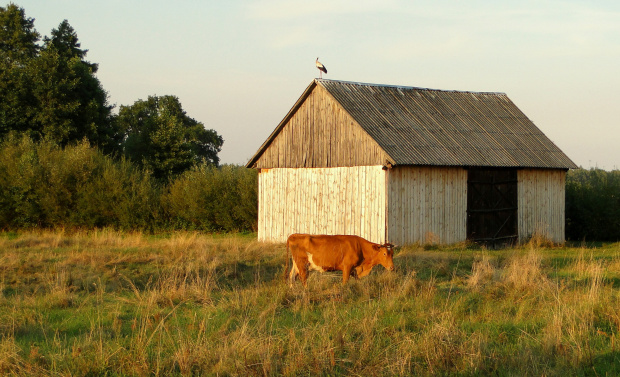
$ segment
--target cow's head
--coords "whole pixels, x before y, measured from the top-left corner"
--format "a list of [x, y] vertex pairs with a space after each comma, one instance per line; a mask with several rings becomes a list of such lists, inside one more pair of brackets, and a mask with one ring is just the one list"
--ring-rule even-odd
[[375, 263], [383, 265], [387, 270], [392, 271], [395, 269], [393, 261], [393, 249], [394, 245], [388, 243], [381, 245], [377, 244], [372, 245], [376, 252], [374, 260]]

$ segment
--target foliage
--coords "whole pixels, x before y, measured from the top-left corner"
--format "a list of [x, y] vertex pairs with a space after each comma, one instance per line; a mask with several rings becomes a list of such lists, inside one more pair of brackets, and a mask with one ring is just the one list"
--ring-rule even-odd
[[39, 49], [37, 43], [40, 37], [34, 28], [34, 19], [26, 17], [24, 10], [11, 3], [6, 8], [0, 7], [0, 138], [13, 130], [24, 132], [30, 129], [31, 119], [36, 112], [36, 104], [31, 92], [33, 84], [32, 79], [27, 73], [27, 63], [38, 55]]
[[39, 48], [38, 43], [40, 36], [34, 27], [34, 19], [26, 17], [24, 9], [12, 3], [5, 7], [0, 7], [0, 52], [2, 55], [2, 60], [10, 65], [19, 65], [36, 56]]
[[66, 20], [53, 30], [51, 38], [45, 37], [43, 47], [37, 46], [38, 34], [34, 29], [34, 20], [26, 17], [23, 9], [11, 4], [5, 9], [0, 7], [0, 43], [1, 47], [0, 94], [0, 137], [5, 137], [11, 131], [24, 133], [35, 139], [48, 139], [62, 146], [79, 142], [85, 139], [109, 153], [117, 151], [122, 136], [111, 127], [111, 107], [107, 103], [107, 95], [96, 77], [97, 65], [84, 60], [87, 50], [81, 50], [76, 33]]
[[130, 106], [121, 106], [117, 119], [117, 123], [127, 136], [123, 146], [125, 155], [133, 162], [151, 170], [157, 179], [167, 181], [197, 164], [204, 163], [215, 165], [219, 163], [218, 153], [223, 143], [222, 137], [212, 130], [206, 130], [203, 124], [186, 115], [177, 97], [173, 96], [149, 96], [147, 100], [139, 100]]
[[255, 229], [257, 213], [256, 190], [256, 172], [242, 167], [229, 165], [218, 168], [205, 164], [199, 165], [166, 185], [157, 182], [149, 172], [138, 168], [126, 159], [116, 160], [84, 142], [62, 148], [50, 141], [35, 142], [27, 137], [10, 136], [0, 146], [0, 229], [14, 229], [40, 227], [47, 228], [91, 228], [112, 227], [117, 229], [154, 231], [172, 229], [197, 229], [209, 231], [245, 231]]
[[32, 63], [31, 74], [35, 82], [34, 95], [41, 106], [34, 120], [40, 129], [42, 136], [63, 146], [67, 144], [85, 139], [98, 146], [107, 153], [118, 152], [119, 146], [122, 136], [118, 130], [114, 129], [111, 117], [112, 106], [107, 104], [107, 94], [96, 77], [97, 65], [84, 60], [87, 50], [81, 50], [77, 35], [65, 19], [57, 29], [52, 30], [52, 39], [45, 37], [45, 43], [40, 55]]
[[620, 170], [607, 171], [599, 169], [576, 169], [568, 172], [566, 180], [566, 235], [569, 240], [601, 240], [616, 241], [620, 240]]
[[[52, 48], [65, 58], [70, 59], [77, 57], [77, 58], [82, 59], [86, 56], [87, 50], [81, 50], [81, 44], [78, 39], [77, 34], [73, 28], [69, 24], [67, 20], [63, 20], [57, 29], [53, 29], [51, 33], [52, 38], [46, 37], [44, 39], [46, 48]], [[88, 64], [92, 69], [93, 73], [97, 73], [97, 64]]]
[[158, 193], [148, 174], [137, 170], [126, 161], [115, 161], [90, 146], [85, 142], [62, 149], [52, 142], [36, 143], [26, 137], [19, 138], [11, 137], [0, 148], [0, 227], [12, 229], [35, 227], [50, 227], [63, 228], [112, 226], [124, 229], [147, 229], [152, 227], [160, 211], [157, 205]]
[[379, 267], [368, 276], [341, 287], [339, 273], [311, 274], [308, 290], [297, 284], [291, 289], [282, 280], [285, 252], [282, 246], [257, 242], [254, 237], [226, 236], [202, 236], [195, 233], [178, 233], [156, 237], [107, 230], [92, 232], [20, 233], [0, 234], [0, 319], [0, 374], [32, 376], [64, 375], [173, 376], [224, 375], [264, 376], [269, 375], [471, 376], [476, 375], [518, 376], [610, 376], [620, 374], [618, 338], [620, 334], [619, 243], [595, 249], [538, 248], [531, 245], [499, 252], [446, 248], [430, 252], [418, 247], [401, 248], [394, 258], [397, 270], [392, 274]]
[[169, 185], [167, 192], [163, 199], [169, 215], [176, 229], [204, 230], [209, 231], [255, 230], [257, 226], [257, 174], [255, 170], [233, 165], [225, 165], [219, 168], [207, 165], [203, 165], [194, 168], [183, 174]]
[[108, 103], [108, 96], [96, 76], [98, 65], [84, 60], [88, 50], [82, 49], [76, 32], [66, 20], [62, 21], [57, 28], [52, 30], [50, 37], [44, 37], [42, 46], [38, 44], [40, 36], [34, 27], [34, 19], [26, 17], [24, 9], [10, 3], [6, 8], [0, 7], [0, 141], [8, 137], [9, 133], [19, 133], [36, 140], [48, 140], [62, 147], [86, 141], [102, 150], [106, 154], [117, 156], [124, 154], [130, 161], [151, 172], [156, 179], [166, 182], [195, 165], [204, 164], [219, 165], [218, 155], [224, 140], [215, 131], [205, 129], [202, 124], [186, 115], [178, 99], [174, 96], [150, 97], [145, 101], [140, 100], [129, 106], [121, 106], [119, 116], [112, 115], [112, 107]]

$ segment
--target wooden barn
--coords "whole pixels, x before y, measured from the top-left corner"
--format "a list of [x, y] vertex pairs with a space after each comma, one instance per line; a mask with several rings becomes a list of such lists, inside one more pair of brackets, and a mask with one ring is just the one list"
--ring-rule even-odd
[[556, 242], [563, 242], [565, 229], [565, 173], [576, 165], [524, 115], [504, 93], [452, 91], [314, 79], [288, 113], [246, 165], [259, 170], [259, 203], [258, 240], [283, 243], [291, 233], [332, 234], [355, 234], [377, 243], [389, 242], [400, 245], [414, 243], [456, 243], [467, 239], [495, 246], [527, 240], [536, 233]]

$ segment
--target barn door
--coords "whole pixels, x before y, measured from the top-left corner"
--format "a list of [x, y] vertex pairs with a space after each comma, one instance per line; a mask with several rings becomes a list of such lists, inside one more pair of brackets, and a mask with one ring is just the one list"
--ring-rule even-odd
[[482, 243], [492, 248], [502, 247], [516, 242], [518, 233], [517, 224], [517, 211], [518, 207], [517, 200], [517, 171], [513, 169], [468, 169], [467, 213], [467, 238], [472, 241]]

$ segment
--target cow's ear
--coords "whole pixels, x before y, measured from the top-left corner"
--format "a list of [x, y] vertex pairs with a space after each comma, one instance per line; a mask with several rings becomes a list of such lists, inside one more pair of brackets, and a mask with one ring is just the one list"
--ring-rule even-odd
[[374, 250], [379, 251], [380, 247], [379, 245], [373, 244], [372, 246]]

